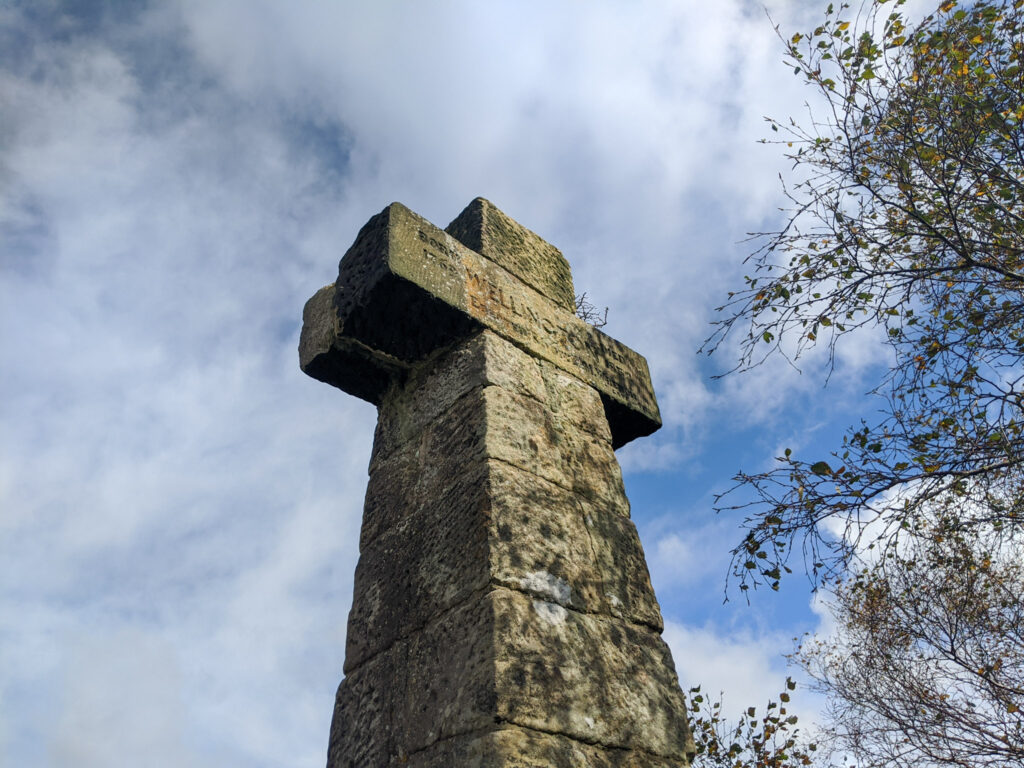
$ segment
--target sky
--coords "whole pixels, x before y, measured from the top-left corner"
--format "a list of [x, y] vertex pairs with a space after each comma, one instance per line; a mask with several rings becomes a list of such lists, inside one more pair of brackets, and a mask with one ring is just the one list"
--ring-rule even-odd
[[747, 233], [779, 226], [780, 174], [790, 169], [779, 147], [761, 144], [768, 116], [801, 115], [808, 95], [785, 66], [773, 23], [793, 32], [817, 25], [822, 3], [794, 0], [748, 1], [405, 2], [168, 0], [157, 2], [0, 2], [0, 688], [0, 766], [321, 766], [340, 671], [375, 414], [373, 407], [302, 375], [296, 354], [303, 303], [336, 275], [337, 263], [364, 221], [396, 199], [442, 228], [479, 195], [560, 248], [573, 266], [576, 289], [609, 314], [605, 331], [647, 357], [665, 424], [661, 431], [618, 452], [682, 684], [724, 693], [733, 709], [763, 702], [782, 689], [793, 639], [828, 620], [801, 577], [748, 601], [725, 590], [729, 549], [739, 541], [738, 518], [711, 509], [735, 472], [766, 469], [783, 449], [820, 451], [866, 408], [862, 394], [883, 359], [870, 336], [843, 345], [827, 389], [814, 359], [798, 369], [776, 359], [749, 374], [712, 379], [732, 365], [729, 348], [707, 358], [696, 353], [727, 291], [741, 286]]

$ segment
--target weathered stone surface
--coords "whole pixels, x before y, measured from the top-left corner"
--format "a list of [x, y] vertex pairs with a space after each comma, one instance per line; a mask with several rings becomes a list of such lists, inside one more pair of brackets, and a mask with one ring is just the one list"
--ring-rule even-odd
[[547, 396], [539, 362], [491, 332], [484, 331], [416, 368], [407, 379], [400, 380], [386, 392], [382, 401], [374, 442], [374, 458], [383, 458], [450, 410], [457, 401], [472, 390], [495, 385], [540, 401]]
[[[447, 739], [505, 722], [611, 749], [635, 750], [682, 761], [690, 749], [684, 703], [667, 647], [655, 631], [615, 619], [584, 614], [507, 589], [497, 588], [454, 608], [408, 638], [399, 641], [352, 672], [340, 688], [332, 730], [333, 765], [388, 765], [381, 752], [401, 759]], [[365, 737], [374, 728], [382, 738]]]
[[487, 430], [485, 390], [479, 389], [471, 391], [455, 402], [447, 412], [396, 451], [379, 459], [375, 456], [371, 461], [361, 538], [362, 547], [396, 525], [401, 520], [443, 497], [449, 489], [457, 490], [465, 485], [465, 474], [471, 474], [474, 466], [487, 458]]
[[621, 515], [598, 507], [561, 487], [539, 479], [500, 462], [491, 462], [488, 488], [491, 504], [489, 566], [493, 582], [556, 602], [583, 612], [603, 614], [661, 630], [663, 626], [660, 610], [654, 595], [639, 538], [632, 522]]
[[636, 750], [606, 749], [553, 734], [539, 732], [511, 725], [505, 725], [481, 734], [474, 733], [446, 740], [409, 757], [408, 768], [518, 768], [649, 768], [680, 768], [681, 762]]
[[[620, 470], [602, 424], [598, 402], [593, 390], [564, 374], [560, 375], [548, 368], [541, 369], [542, 399], [489, 383], [490, 371], [500, 370], [500, 363], [491, 366], [475, 365], [471, 354], [458, 354], [445, 358], [452, 366], [433, 366], [433, 375], [414, 379], [406, 386], [389, 391], [385, 416], [379, 420], [370, 475], [376, 474], [379, 462], [387, 461], [397, 445], [404, 445], [418, 456], [415, 465], [430, 473], [447, 457], [456, 457], [463, 464], [483, 458], [497, 458], [533, 473], [608, 508], [629, 515]], [[445, 407], [438, 410], [427, 405], [435, 383], [447, 383], [453, 367], [481, 389], [466, 384], [448, 387], [440, 397]], [[480, 351], [509, 350], [485, 333], [478, 341]]]
[[480, 597], [439, 616], [431, 625], [396, 643], [347, 675], [339, 689], [331, 729], [328, 766], [355, 766], [361, 768], [402, 764], [408, 755], [444, 739], [493, 726], [496, 701], [494, 666], [494, 619], [490, 601]]
[[614, 509], [628, 515], [620, 469], [610, 444], [562, 422], [540, 403], [508, 392], [500, 387], [489, 387], [482, 390], [487, 410], [487, 427], [485, 438], [487, 456], [500, 459], [574, 492], [604, 509]]
[[332, 384], [353, 395], [375, 403], [394, 381], [400, 381], [408, 367], [403, 362], [339, 333], [334, 305], [335, 288], [333, 284], [321, 289], [308, 300], [304, 308], [299, 350], [301, 369], [312, 377]]
[[387, 450], [376, 451], [371, 461], [361, 540], [364, 544], [440, 495], [450, 485], [458, 482], [458, 474], [475, 462], [494, 457], [578, 494], [598, 508], [628, 517], [630, 511], [624, 493], [621, 472], [609, 443], [569, 422], [574, 410], [566, 408], [560, 417], [536, 400], [494, 385], [469, 391], [450, 405], [444, 413], [418, 431], [403, 429], [405, 441], [395, 448], [397, 431], [379, 427], [376, 442]]
[[349, 618], [346, 654], [346, 672], [424, 626], [431, 618], [463, 602], [489, 585], [500, 585], [583, 612], [616, 617], [660, 631], [663, 625], [635, 528], [630, 520], [600, 509], [567, 490], [493, 459], [472, 469], [444, 493], [434, 497], [363, 547], [355, 579], [355, 596]]
[[481, 463], [463, 476], [452, 486], [363, 546], [355, 575], [354, 598], [348, 625], [345, 668], [347, 673], [400, 639], [418, 631], [432, 619], [484, 589], [491, 579], [488, 567], [491, 534], [489, 530], [488, 467]]
[[611, 435], [601, 400], [596, 390], [551, 364], [532, 357], [492, 332], [484, 331], [412, 370], [407, 378], [402, 378], [383, 395], [374, 444], [374, 457], [380, 459], [387, 456], [398, 446], [414, 436], [452, 407], [456, 401], [472, 389], [493, 385], [512, 393], [531, 398], [551, 411], [553, 420], [569, 423], [606, 442], [611, 442]]
[[512, 590], [497, 590], [491, 594], [495, 609], [495, 633], [501, 640], [495, 661], [498, 716], [503, 720], [542, 731], [557, 733], [610, 747], [645, 750], [660, 755], [685, 759], [688, 731], [685, 705], [669, 650], [657, 632], [622, 621], [567, 610], [554, 603], [535, 600]]
[[[366, 362], [352, 351], [372, 350], [371, 361], [380, 360], [391, 366], [418, 362], [437, 350], [486, 326], [535, 356], [548, 361], [597, 389], [604, 403], [615, 447], [659, 428], [660, 417], [644, 358], [581, 320], [501, 266], [469, 248], [396, 202], [366, 224], [341, 262], [333, 299], [335, 318], [313, 310], [306, 313], [313, 326], [304, 331], [303, 371], [378, 405], [384, 390], [345, 373], [347, 365]], [[324, 345], [331, 332], [351, 342], [344, 347]]]
[[331, 768], [359, 768], [390, 765], [395, 752], [393, 698], [401, 692], [398, 668], [387, 665], [390, 659], [379, 657], [363, 667], [359, 674], [347, 676], [340, 684], [336, 696], [329, 741], [327, 765]]
[[495, 262], [546, 296], [563, 309], [573, 313], [575, 296], [569, 264], [557, 248], [506, 215], [484, 198], [476, 198], [461, 214], [446, 227], [445, 231], [467, 247]]
[[662, 621], [612, 448], [658, 427], [658, 413], [644, 359], [573, 317], [571, 276], [560, 252], [479, 199], [450, 226], [453, 238], [396, 203], [369, 221], [343, 259], [335, 285], [319, 291], [306, 305], [299, 358], [305, 372], [379, 405], [348, 635], [344, 680], [336, 698], [328, 766], [596, 766], [600, 768], [656, 768], [686, 764], [692, 748], [683, 698], [667, 646], [660, 637]]
[[398, 655], [393, 656], [393, 664], [405, 670], [404, 693], [395, 702], [395, 727], [400, 753], [410, 753], [434, 743], [438, 740], [485, 727], [493, 723], [498, 694], [494, 672], [495, 643], [493, 609], [485, 595], [450, 611], [398, 646]]

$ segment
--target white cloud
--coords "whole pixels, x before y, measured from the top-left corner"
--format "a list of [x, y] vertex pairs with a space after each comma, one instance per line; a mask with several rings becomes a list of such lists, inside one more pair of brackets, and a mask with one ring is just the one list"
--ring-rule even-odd
[[688, 510], [686, 514], [678, 512], [663, 516], [641, 531], [651, 577], [658, 594], [664, 599], [683, 590], [688, 591], [695, 589], [705, 590], [712, 584], [717, 599], [721, 580], [725, 578], [729, 562], [729, 551], [737, 536], [736, 527], [724, 519], [715, 517], [708, 520]]
[[48, 744], [48, 764], [55, 766], [77, 765], [86, 768], [97, 768], [129, 762], [161, 767], [214, 765], [186, 748], [186, 707], [175, 650], [166, 639], [132, 630], [72, 641], [67, 654], [62, 689], [62, 704], [55, 720]]
[[[684, 691], [699, 685], [706, 699], [717, 701], [721, 693], [723, 715], [728, 719], [735, 719], [751, 705], [762, 715], [769, 700], [778, 701], [779, 694], [786, 690], [786, 677], [800, 678], [793, 669], [788, 669], [782, 654], [793, 649], [792, 639], [780, 633], [771, 631], [754, 632], [749, 629], [730, 631], [711, 626], [694, 626], [676, 622], [666, 622], [664, 638], [670, 647]], [[800, 684], [789, 711], [799, 717], [802, 727], [810, 726], [819, 721], [821, 701], [810, 691]]]

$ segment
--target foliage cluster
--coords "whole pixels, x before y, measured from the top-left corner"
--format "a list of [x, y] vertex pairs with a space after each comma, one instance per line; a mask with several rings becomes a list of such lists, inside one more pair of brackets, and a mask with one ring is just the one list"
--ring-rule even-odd
[[690, 712], [696, 750], [694, 765], [700, 768], [797, 768], [801, 766], [821, 765], [817, 745], [806, 738], [799, 729], [797, 716], [789, 712], [788, 706], [797, 683], [787, 677], [786, 689], [778, 695], [778, 699], [767, 702], [764, 713], [759, 718], [756, 707], [749, 707], [738, 720], [733, 721], [724, 716], [722, 698], [713, 701], [706, 698], [699, 686], [689, 690]]
[[[720, 509], [744, 512], [745, 539], [733, 550], [733, 577], [742, 591], [764, 584], [776, 590], [801, 552], [814, 586], [826, 588], [837, 627], [833, 638], [809, 638], [794, 656], [831, 702], [820, 754], [841, 755], [861, 766], [1024, 766], [1024, 306], [1024, 0], [942, 0], [934, 12], [914, 24], [905, 15], [905, 0], [864, 0], [858, 7], [829, 4], [824, 22], [810, 33], [782, 36], [787, 62], [815, 93], [805, 120], [769, 121], [793, 164], [786, 224], [777, 232], [760, 233], [745, 287], [730, 295], [705, 350], [711, 352], [738, 336], [739, 370], [756, 366], [775, 353], [794, 361], [818, 347], [835, 366], [837, 344], [851, 332], [875, 333], [892, 361], [874, 389], [881, 415], [852, 426], [830, 455], [799, 457], [787, 449], [773, 470], [738, 474], [736, 488], [719, 499]], [[799, 740], [765, 752], [763, 734], [743, 731], [738, 752], [709, 712], [695, 719], [700, 766], [795, 766], [794, 755], [822, 764]]]
[[835, 591], [833, 608], [840, 630], [832, 639], [809, 638], [797, 654], [798, 660], [829, 696], [828, 726], [824, 739], [857, 756], [862, 766], [971, 766], [975, 768], [1024, 765], [1024, 547], [991, 537], [979, 537], [947, 523], [937, 523], [926, 536], [919, 536], [900, 552], [891, 552], [887, 563], [863, 569]]
[[[1024, 294], [1024, 0], [980, 0], [966, 10], [951, 0], [910, 30], [899, 11], [904, 0], [866, 2], [855, 21], [843, 20], [846, 4], [828, 10], [825, 23], [807, 35], [795, 34], [787, 44], [788, 60], [820, 97], [807, 126], [771, 121], [772, 128], [782, 132], [801, 181], [787, 194], [793, 205], [786, 228], [765, 235], [745, 289], [731, 295], [706, 349], [713, 350], [731, 330], [745, 324], [739, 367], [756, 366], [771, 350], [795, 357], [822, 343], [832, 355], [839, 338], [865, 325], [882, 329], [894, 364], [875, 392], [883, 398], [883, 419], [854, 426], [832, 456], [800, 459], [787, 451], [774, 471], [739, 475], [743, 487], [755, 491], [746, 542], [736, 550], [736, 574], [742, 585], [779, 582], [796, 541], [802, 539], [812, 573], [825, 579], [842, 571], [870, 535], [875, 543], [897, 541], [901, 531], [915, 531], [918, 511], [942, 504], [966, 526], [1019, 528], [1024, 521]], [[842, 521], [847, 534], [834, 539], [822, 534], [823, 521]]]

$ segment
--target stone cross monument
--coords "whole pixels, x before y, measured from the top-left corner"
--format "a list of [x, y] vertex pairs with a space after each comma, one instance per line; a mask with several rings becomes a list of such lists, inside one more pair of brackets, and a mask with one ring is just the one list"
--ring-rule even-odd
[[681, 692], [668, 648], [661, 637], [663, 625], [613, 449], [659, 428], [660, 418], [644, 358], [575, 317], [571, 272], [562, 253], [482, 199], [476, 199], [443, 231], [396, 202], [368, 221], [341, 261], [337, 282], [317, 292], [305, 306], [299, 358], [305, 373], [377, 405], [379, 415], [370, 465], [342, 682], [337, 693], [328, 754], [328, 768], [579, 768], [667, 768], [687, 765], [693, 748]]

